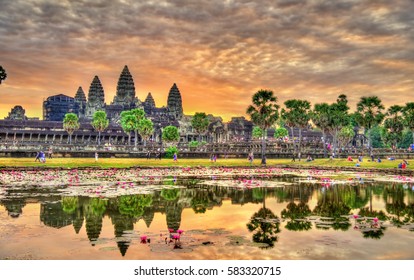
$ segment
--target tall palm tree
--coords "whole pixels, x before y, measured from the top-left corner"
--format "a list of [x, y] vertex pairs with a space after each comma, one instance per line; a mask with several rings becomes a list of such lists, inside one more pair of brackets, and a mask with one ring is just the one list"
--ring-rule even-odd
[[392, 143], [393, 147], [397, 147], [398, 142], [401, 141], [402, 137], [402, 133], [404, 129], [404, 120], [402, 115], [403, 107], [398, 105], [393, 105], [388, 109], [386, 114], [386, 118], [384, 122], [384, 128], [385, 128], [387, 132], [385, 137], [387, 142]]
[[63, 121], [63, 128], [68, 132], [69, 136], [69, 144], [71, 144], [71, 140], [73, 132], [78, 129], [79, 129], [80, 126], [78, 117], [76, 114], [72, 113], [67, 113], [64, 118]]
[[144, 141], [144, 146], [146, 146], [146, 142], [153, 133], [154, 131], [154, 126], [152, 121], [151, 120], [144, 117], [144, 118], [139, 121], [138, 126], [138, 132], [141, 136]]
[[101, 137], [101, 132], [105, 131], [105, 130], [109, 125], [109, 120], [107, 119], [107, 115], [105, 111], [104, 111], [99, 110], [94, 113], [92, 123], [91, 123], [93, 127], [97, 132], [98, 130], [98, 145], [100, 145]]
[[266, 146], [266, 141], [265, 137], [268, 129], [273, 125], [274, 125], [279, 117], [279, 113], [278, 111], [279, 107], [276, 103], [278, 98], [273, 95], [273, 91], [269, 90], [265, 90], [261, 89], [252, 96], [252, 102], [253, 104], [248, 107], [246, 112], [251, 118], [252, 122], [263, 130], [262, 141], [261, 154], [261, 164], [266, 165], [266, 158], [265, 154]]
[[321, 129], [323, 137], [323, 145], [324, 155], [325, 159], [327, 157], [326, 142], [326, 135], [329, 129], [330, 123], [330, 106], [326, 103], [320, 103], [314, 105], [314, 109], [311, 114], [311, 118], [313, 122], [317, 127]]
[[[298, 146], [299, 150], [298, 153], [301, 154], [302, 130], [308, 126], [310, 118], [310, 102], [306, 100], [292, 99], [293, 100], [288, 100], [284, 103], [286, 108], [287, 109], [282, 111], [283, 119], [292, 127], [297, 127], [299, 130], [299, 142]], [[300, 155], [299, 158], [300, 160]]]
[[407, 103], [406, 104], [404, 108], [403, 106], [403, 110], [404, 124], [412, 133], [412, 137], [413, 141], [414, 144], [414, 102], [409, 102]]
[[355, 119], [358, 124], [365, 129], [368, 135], [368, 145], [371, 150], [371, 135], [370, 131], [372, 127], [381, 123], [384, 118], [382, 111], [384, 107], [381, 100], [376, 96], [370, 96], [368, 97], [361, 97], [360, 101], [357, 104], [357, 112], [355, 112]]
[[121, 126], [125, 133], [128, 134], [128, 145], [132, 144], [131, 143], [131, 131], [134, 131], [137, 124], [136, 123], [136, 117], [132, 115], [130, 111], [122, 111], [120, 117], [121, 115]]
[[133, 115], [135, 118], [134, 130], [135, 136], [135, 147], [137, 146], [138, 140], [138, 129], [140, 120], [141, 120], [145, 117], [145, 113], [143, 109], [140, 109], [136, 108], [131, 110], [130, 109], [131, 115]]
[[333, 149], [335, 153], [338, 145], [338, 136], [341, 129], [349, 124], [350, 120], [350, 115], [348, 114], [349, 106], [346, 104], [348, 103], [347, 96], [342, 94], [338, 96], [336, 103], [331, 104], [329, 113], [330, 119], [329, 131], [333, 137]]

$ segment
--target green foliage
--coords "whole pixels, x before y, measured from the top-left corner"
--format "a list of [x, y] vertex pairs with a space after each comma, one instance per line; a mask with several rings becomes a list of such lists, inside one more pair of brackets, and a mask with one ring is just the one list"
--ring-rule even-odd
[[129, 134], [130, 132], [135, 130], [137, 126], [136, 117], [130, 112], [132, 111], [122, 111], [120, 115], [121, 117], [121, 126], [125, 133]]
[[174, 189], [162, 189], [160, 194], [164, 199], [168, 201], [172, 201], [177, 200], [180, 196], [180, 190], [176, 188], [172, 188]]
[[101, 217], [105, 213], [108, 202], [108, 200], [104, 200], [96, 197], [94, 197], [89, 200], [89, 214], [91, 214], [94, 216]]
[[359, 125], [367, 130], [371, 129], [372, 127], [381, 123], [384, 117], [382, 111], [384, 108], [380, 99], [376, 96], [372, 96], [368, 97], [361, 97], [361, 99], [357, 105], [357, 112], [353, 115], [355, 116], [355, 120]]
[[274, 133], [274, 138], [282, 138], [288, 136], [288, 131], [287, 129], [283, 127], [280, 127], [276, 129]]
[[397, 146], [398, 148], [402, 148], [406, 149], [407, 148], [413, 143], [413, 136], [412, 132], [407, 129], [408, 130], [404, 130], [402, 133], [401, 141], [399, 142]]
[[191, 121], [191, 124], [193, 128], [199, 135], [206, 132], [208, 128], [209, 124], [209, 120], [205, 112], [196, 112], [194, 116]]
[[195, 148], [199, 146], [199, 142], [197, 141], [190, 141], [192, 142], [188, 142], [190, 143], [188, 144], [190, 148]]
[[96, 131], [103, 132], [109, 125], [109, 120], [107, 119], [107, 115], [105, 111], [103, 111], [99, 110], [94, 113], [92, 123], [91, 123], [93, 127]]
[[65, 213], [70, 214], [74, 213], [76, 211], [78, 204], [78, 197], [74, 196], [69, 196], [71, 197], [63, 197], [62, 200], [62, 209]]
[[165, 127], [162, 132], [162, 140], [168, 143], [171, 143], [178, 142], [180, 138], [178, 128], [170, 125]]
[[152, 121], [151, 120], [144, 117], [138, 122], [138, 132], [144, 140], [148, 140], [151, 135], [153, 134], [154, 130], [154, 126]]
[[263, 131], [260, 127], [256, 126], [254, 126], [252, 133], [253, 138], [259, 139], [260, 138], [263, 136]]
[[414, 132], [414, 102], [409, 102], [407, 103], [406, 104], [404, 108], [403, 106], [403, 111], [404, 125], [413, 132]]
[[384, 131], [383, 127], [379, 126], [374, 126], [370, 131], [369, 136], [370, 134], [370, 142], [373, 148], [385, 148], [385, 144], [383, 140]]
[[403, 107], [396, 105], [392, 105], [388, 110], [386, 116], [387, 116], [384, 122], [384, 128], [386, 132], [384, 136], [384, 141], [389, 144], [397, 146], [397, 145], [402, 139], [402, 134], [404, 127], [404, 120], [402, 114]]
[[168, 158], [173, 158], [174, 153], [176, 153], [178, 156], [178, 148], [174, 146], [172, 146], [168, 147], [165, 151], [166, 153], [165, 157]]
[[273, 91], [267, 90], [260, 90], [254, 94], [252, 98], [252, 102], [253, 104], [248, 107], [246, 112], [250, 116], [253, 123], [258, 126], [262, 129], [265, 130], [269, 128], [276, 123], [279, 117], [279, 113], [278, 111], [279, 107], [276, 103], [278, 99], [273, 95]]
[[6, 79], [7, 78], [7, 74], [4, 68], [0, 65], [0, 83], [1, 85], [2, 81]]
[[99, 110], [94, 113], [92, 123], [91, 123], [93, 128], [99, 133], [98, 139], [98, 143], [100, 146], [100, 133], [104, 131], [109, 125], [109, 120], [107, 119], [107, 115], [105, 111], [104, 111]]
[[349, 126], [342, 127], [338, 134], [338, 140], [343, 147], [344, 147], [352, 140], [355, 135], [355, 133], [354, 129], [352, 125], [347, 125]]
[[142, 216], [144, 213], [145, 207], [149, 207], [151, 206], [153, 201], [152, 199], [152, 195], [146, 194], [140, 194], [136, 195], [122, 196], [118, 198], [119, 202], [119, 212], [123, 215], [125, 215], [136, 218]]
[[74, 131], [78, 129], [79, 129], [80, 126], [78, 117], [76, 114], [72, 113], [67, 113], [64, 118], [63, 121], [63, 128], [68, 132], [69, 136], [69, 143], [71, 143], [71, 137]]
[[310, 120], [310, 102], [306, 100], [292, 99], [284, 102], [286, 108], [282, 110], [281, 114], [287, 125], [287, 126], [291, 127], [306, 128]]

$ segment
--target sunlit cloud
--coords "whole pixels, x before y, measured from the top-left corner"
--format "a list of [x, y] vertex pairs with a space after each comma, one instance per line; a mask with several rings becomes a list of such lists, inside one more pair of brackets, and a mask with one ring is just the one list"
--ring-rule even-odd
[[110, 105], [115, 94], [117, 81], [124, 65], [128, 65], [135, 82], [138, 98], [143, 101], [150, 91], [154, 97], [157, 106], [165, 106], [168, 92], [173, 83], [177, 83], [183, 98], [184, 111], [187, 115], [202, 111], [226, 117], [244, 115], [253, 93], [262, 88], [273, 90], [281, 103], [291, 98], [305, 98], [313, 103], [334, 102], [339, 94], [345, 93], [353, 105], [364, 95], [378, 95], [386, 105], [405, 104], [414, 91], [414, 23], [414, 3], [408, 0], [390, 1], [357, 1], [353, 0], [331, 1], [310, 0], [306, 1], [289, 0], [271, 1], [167, 1], [87, 0], [67, 1], [35, 0], [28, 1], [19, 0], [3, 2], [0, 14], [0, 64], [7, 70], [8, 78], [0, 87], [0, 118], [5, 116], [15, 104], [23, 105], [29, 117], [41, 116], [43, 99], [58, 93], [74, 96], [78, 87], [82, 86], [86, 94], [94, 76], [98, 75], [104, 87], [106, 103]]

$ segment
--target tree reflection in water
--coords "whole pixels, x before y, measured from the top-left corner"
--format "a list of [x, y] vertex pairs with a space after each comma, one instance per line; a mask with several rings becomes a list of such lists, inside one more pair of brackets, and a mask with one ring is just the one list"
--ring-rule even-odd
[[280, 233], [280, 220], [270, 209], [266, 208], [266, 188], [258, 188], [255, 194], [256, 198], [263, 198], [263, 205], [261, 209], [257, 212], [250, 218], [250, 222], [246, 225], [248, 230], [254, 233], [252, 237], [253, 242], [267, 244], [268, 246], [260, 248], [270, 248], [274, 247], [274, 243], [277, 242], [278, 238], [277, 234]]

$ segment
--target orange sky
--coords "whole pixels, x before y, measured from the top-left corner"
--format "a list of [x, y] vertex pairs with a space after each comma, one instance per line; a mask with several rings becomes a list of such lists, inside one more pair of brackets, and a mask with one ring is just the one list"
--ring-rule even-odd
[[115, 94], [117, 82], [124, 65], [128, 65], [134, 80], [138, 98], [143, 101], [148, 93], [152, 93], [157, 106], [166, 105], [168, 91], [175, 82], [182, 95], [185, 115], [200, 111], [222, 116], [226, 121], [232, 116], [244, 115], [254, 93], [261, 88], [273, 90], [281, 106], [285, 100], [293, 98], [307, 99], [313, 104], [320, 102], [334, 102], [340, 93], [348, 96], [352, 109], [361, 96], [378, 95], [387, 107], [394, 104], [402, 105], [413, 100], [414, 86], [414, 35], [413, 27], [414, 3], [408, 0], [390, 1], [316, 1], [283, 0], [275, 1], [206, 1], [148, 1], [106, 0], [86, 1], [16, 0], [3, 2], [0, 12], [0, 64], [6, 69], [8, 77], [0, 86], [0, 118], [6, 117], [11, 108], [18, 104], [24, 107], [28, 117], [42, 117], [42, 101], [49, 96], [61, 93], [74, 97], [77, 89], [81, 85], [87, 95], [93, 76], [98, 75], [104, 88], [106, 104], [111, 103]]

